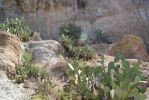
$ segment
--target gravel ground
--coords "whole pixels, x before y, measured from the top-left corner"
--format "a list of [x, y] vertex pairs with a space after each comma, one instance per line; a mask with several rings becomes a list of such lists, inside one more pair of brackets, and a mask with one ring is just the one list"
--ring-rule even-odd
[[33, 91], [32, 90], [28, 90], [22, 87], [21, 85], [15, 84], [10, 80], [9, 80], [3, 71], [0, 71], [0, 100], [28, 100], [31, 94], [33, 94]]

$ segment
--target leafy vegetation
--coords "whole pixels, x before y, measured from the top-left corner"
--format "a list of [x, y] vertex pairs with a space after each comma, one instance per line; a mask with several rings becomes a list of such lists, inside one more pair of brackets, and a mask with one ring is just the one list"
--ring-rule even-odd
[[45, 70], [43, 69], [42, 71], [41, 69], [39, 75], [41, 80], [39, 85], [37, 91], [36, 90], [37, 94], [43, 95], [41, 96], [45, 97], [48, 97], [49, 93], [50, 95], [52, 85], [51, 80], [50, 74]]
[[69, 64], [68, 74], [69, 78], [69, 82], [68, 82], [67, 86], [65, 86], [64, 90], [61, 94], [61, 100], [68, 100], [64, 98], [69, 98], [69, 100], [140, 100], [145, 100], [145, 96], [144, 94], [145, 90], [141, 86], [141, 81], [145, 80], [143, 75], [140, 71], [139, 69], [140, 65], [140, 62], [134, 64], [130, 64], [127, 60], [125, 60], [124, 56], [120, 55], [118, 55], [115, 59], [115, 60], [109, 63], [108, 66], [105, 66], [104, 63], [104, 58], [102, 55], [101, 60], [101, 66], [97, 67], [88, 67], [90, 66], [82, 67], [80, 69], [78, 62], [79, 61], [74, 61], [73, 63]]
[[69, 36], [62, 34], [59, 39], [59, 41], [63, 46], [67, 54], [67, 56], [72, 57], [74, 54], [73, 46], [74, 48], [73, 42], [70, 36]]
[[17, 65], [16, 68], [16, 73], [13, 78], [14, 78], [14, 79], [16, 83], [21, 83], [25, 81], [23, 80], [29, 79], [27, 78], [33, 77], [37, 80], [38, 84], [38, 89], [37, 87], [36, 92], [38, 95], [39, 97], [39, 95], [43, 98], [44, 98], [43, 100], [47, 100], [49, 99], [44, 99], [49, 97], [48, 96], [51, 91], [50, 90], [52, 84], [50, 80], [51, 80], [51, 78], [49, 72], [48, 72], [44, 69], [40, 69], [32, 63], [32, 56], [29, 52], [25, 51], [24, 52], [22, 58], [22, 64]]
[[79, 47], [74, 48], [75, 54], [74, 52], [74, 56], [78, 59], [89, 60], [95, 58], [95, 50], [92, 48], [86, 45], [87, 46]]
[[64, 46], [66, 53], [67, 56], [71, 58], [73, 58], [87, 60], [93, 59], [95, 56], [95, 50], [92, 48], [88, 46], [87, 45], [82, 47], [78, 46], [74, 46], [73, 43], [72, 38], [68, 36], [63, 34], [60, 38], [59, 40], [62, 45]]
[[104, 33], [100, 30], [96, 30], [95, 35], [96, 38], [95, 38], [97, 42], [102, 43], [106, 43], [110, 44], [111, 42], [108, 35], [105, 33]]
[[14, 19], [8, 19], [2, 23], [0, 23], [0, 30], [3, 31], [9, 32], [16, 35], [23, 41], [28, 41], [31, 35], [32, 36], [34, 32], [34, 31], [29, 28], [29, 27], [25, 22], [23, 18], [18, 19], [20, 18], [16, 18]]
[[61, 32], [60, 31], [61, 36], [63, 33], [65, 36], [69, 36], [72, 40], [75, 46], [76, 45], [77, 45], [79, 41], [81, 33], [81, 28], [76, 26], [76, 25], [71, 23], [67, 23], [65, 24], [60, 28]]
[[26, 78], [31, 77], [35, 77], [35, 78], [39, 77], [39, 71], [38, 67], [36, 67], [33, 63], [32, 65], [31, 59], [32, 61], [32, 56], [29, 52], [25, 51], [24, 51], [22, 59], [22, 64], [20, 64], [16, 66], [16, 70], [15, 81], [18, 83], [22, 83]]

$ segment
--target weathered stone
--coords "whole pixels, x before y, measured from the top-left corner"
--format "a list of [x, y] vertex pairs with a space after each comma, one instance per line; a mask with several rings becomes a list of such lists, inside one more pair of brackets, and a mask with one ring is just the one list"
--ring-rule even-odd
[[0, 100], [29, 100], [32, 95], [33, 95], [35, 91], [28, 89], [23, 88], [22, 85], [14, 84], [13, 81], [8, 79], [4, 71], [0, 70]]
[[63, 53], [63, 49], [60, 43], [56, 41], [52, 40], [47, 40], [45, 41], [31, 41], [28, 43], [26, 43], [24, 44], [26, 49], [30, 52], [31, 52], [34, 62], [36, 65], [42, 67], [40, 68], [45, 68], [50, 72], [51, 72], [55, 75], [59, 75], [63, 72], [64, 72], [63, 68], [64, 69], [66, 65], [66, 62], [62, 55]]
[[0, 31], [0, 68], [8, 72], [8, 74], [12, 74], [15, 73], [15, 65], [19, 64], [20, 56], [22, 52], [22, 48], [21, 47], [22, 43], [19, 39], [19, 38], [14, 35], [12, 35], [12, 34]]
[[142, 39], [139, 38], [139, 37], [131, 35], [127, 35], [125, 36], [116, 44], [112, 46], [107, 49], [107, 54], [110, 55], [115, 56], [119, 53], [122, 53], [126, 56], [124, 57], [131, 58], [136, 58], [140, 60], [149, 61], [149, 57], [147, 53], [146, 48], [142, 40]]

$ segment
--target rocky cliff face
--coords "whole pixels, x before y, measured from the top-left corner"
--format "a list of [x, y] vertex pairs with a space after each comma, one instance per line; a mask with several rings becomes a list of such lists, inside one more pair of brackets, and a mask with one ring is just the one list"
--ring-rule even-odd
[[41, 32], [41, 35], [43, 39], [56, 38], [58, 37], [59, 27], [63, 24], [67, 22], [72, 22], [84, 29], [82, 30], [90, 35], [92, 35], [96, 29], [100, 29], [109, 34], [110, 35], [113, 42], [118, 40], [121, 37], [126, 34], [131, 34], [139, 36], [144, 40], [146, 45], [149, 46], [149, 40], [148, 42], [149, 34], [149, 0], [10, 0], [1, 0], [0, 3], [0, 19], [3, 20], [8, 17], [20, 16], [20, 14], [22, 14], [31, 27], [37, 31]]
[[0, 0], [0, 21], [2, 21], [6, 19], [7, 18], [14, 18], [20, 16], [21, 12], [20, 11], [17, 7], [16, 2], [15, 0]]

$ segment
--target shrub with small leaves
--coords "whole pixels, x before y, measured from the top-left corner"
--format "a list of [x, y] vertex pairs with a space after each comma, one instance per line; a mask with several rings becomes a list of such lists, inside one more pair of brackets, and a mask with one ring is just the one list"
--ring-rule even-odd
[[66, 50], [66, 51], [71, 52], [71, 51], [73, 48], [74, 47], [73, 42], [71, 37], [66, 35], [62, 34], [59, 39], [59, 42], [63, 45]]
[[16, 74], [12, 77], [10, 77], [14, 79], [16, 83], [21, 83], [25, 81], [23, 80], [26, 80], [31, 77], [33, 77], [37, 80], [38, 84], [38, 88], [36, 89], [36, 93], [37, 95], [32, 97], [31, 100], [37, 100], [34, 98], [40, 98], [44, 100], [48, 100], [48, 95], [50, 94], [51, 90], [52, 84], [50, 80], [51, 80], [50, 73], [46, 71], [48, 70], [44, 69], [40, 69], [32, 63], [32, 56], [28, 51], [24, 51], [23, 55], [22, 56], [22, 63], [16, 66]]
[[78, 59], [89, 60], [95, 58], [95, 50], [92, 48], [86, 45], [87, 46], [82, 47], [78, 47], [74, 48], [75, 53], [74, 57], [76, 57]]
[[38, 93], [36, 94], [41, 94], [45, 97], [47, 97], [51, 92], [52, 84], [49, 77], [47, 78], [42, 80], [40, 83], [36, 92]]
[[74, 57], [74, 52], [75, 54], [74, 49], [74, 47], [72, 39], [70, 37], [63, 34], [62, 34], [59, 39], [59, 41], [63, 46], [65, 50], [65, 55], [69, 57]]
[[35, 78], [39, 77], [39, 71], [38, 67], [36, 67], [33, 63], [32, 65], [31, 59], [32, 61], [32, 56], [29, 52], [25, 51], [24, 52], [22, 58], [22, 64], [17, 65], [16, 68], [16, 75], [14, 77], [16, 82], [18, 83], [22, 83], [26, 78], [31, 77], [35, 77]]
[[0, 23], [0, 30], [3, 31], [9, 32], [16, 35], [23, 41], [28, 41], [31, 35], [32, 36], [34, 32], [34, 31], [29, 28], [29, 27], [25, 22], [23, 18], [18, 19], [20, 18], [16, 18], [14, 19], [8, 19], [2, 23]]
[[66, 53], [67, 56], [71, 58], [74, 58], [88, 60], [93, 59], [95, 56], [95, 50], [92, 48], [88, 46], [87, 45], [82, 47], [76, 46], [73, 45], [73, 41], [72, 40], [69, 36], [63, 35], [62, 35], [59, 40], [62, 45], [64, 46]]
[[60, 33], [61, 35], [64, 34], [66, 36], [68, 36], [73, 39], [71, 40], [73, 41], [75, 45], [77, 45], [79, 41], [81, 33], [81, 28], [76, 26], [76, 25], [71, 23], [67, 23], [63, 25], [60, 29]]

